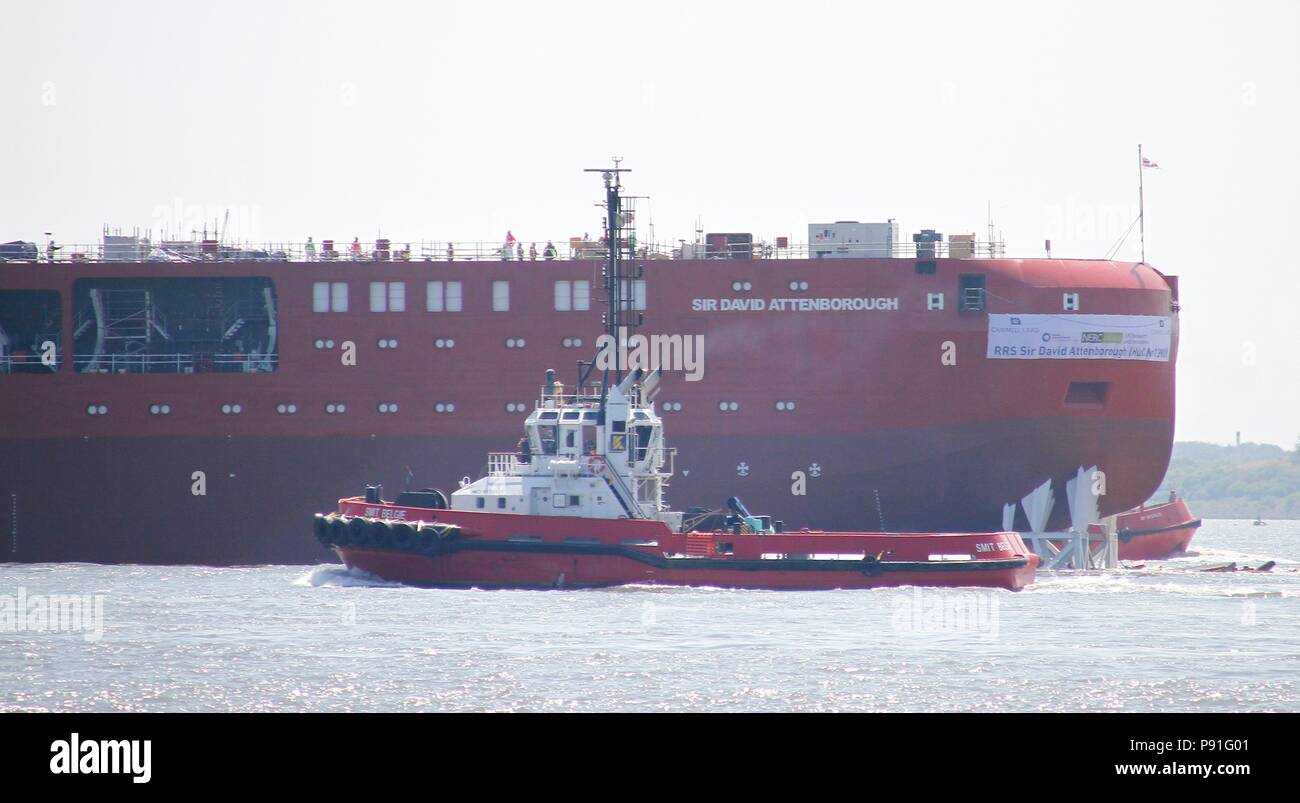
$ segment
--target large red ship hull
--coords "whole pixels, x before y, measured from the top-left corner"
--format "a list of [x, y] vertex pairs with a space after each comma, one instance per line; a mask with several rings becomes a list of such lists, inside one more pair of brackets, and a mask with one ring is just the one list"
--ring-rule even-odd
[[[554, 366], [563, 378], [596, 342], [599, 314], [552, 310], [553, 283], [598, 278], [596, 262], [560, 261], [549, 263], [255, 263], [4, 266], [0, 289], [53, 289], [64, 299], [63, 342], [74, 343], [74, 284], [101, 276], [266, 276], [274, 283], [279, 309], [279, 368], [261, 374], [91, 375], [74, 371], [69, 348], [59, 372], [0, 376], [0, 513], [6, 524], [0, 560], [232, 564], [319, 561], [329, 553], [299, 537], [303, 518], [328, 505], [329, 490], [366, 484], [454, 487], [459, 477], [483, 474], [483, 452], [511, 447], [518, 438], [516, 405], [536, 398], [539, 366]], [[658, 401], [682, 405], [664, 416], [679, 452], [669, 500], [677, 507], [715, 507], [735, 493], [782, 519], [824, 529], [987, 530], [1001, 528], [1001, 508], [1051, 478], [1057, 494], [1053, 527], [1069, 520], [1063, 481], [1095, 464], [1108, 474], [1102, 515], [1122, 512], [1148, 499], [1164, 477], [1173, 438], [1174, 361], [986, 359], [989, 312], [1059, 312], [1064, 289], [1079, 295], [1084, 310], [1119, 315], [1169, 316], [1177, 344], [1176, 285], [1147, 266], [1105, 262], [938, 259], [934, 274], [918, 275], [908, 259], [880, 260], [665, 261], [646, 263], [645, 331], [704, 336], [707, 349], [701, 382], [666, 373]], [[802, 277], [816, 297], [895, 297], [897, 309], [869, 312], [707, 312], [696, 300], [733, 295], [732, 286], [749, 282], [754, 297], [792, 296], [789, 284]], [[371, 313], [363, 308], [367, 281], [405, 281], [412, 300], [404, 314]], [[425, 313], [420, 293], [424, 280], [464, 281], [464, 312]], [[313, 281], [345, 282], [352, 286], [352, 312], [326, 315], [312, 312]], [[976, 314], [953, 309], [958, 276], [974, 272], [988, 277], [988, 309]], [[510, 282], [511, 311], [492, 311], [492, 282]], [[356, 365], [315, 343], [356, 343]], [[948, 309], [927, 310], [926, 296], [938, 288], [949, 294]], [[1107, 389], [1093, 400], [1071, 397], [1078, 382]], [[330, 402], [347, 402], [347, 415], [327, 414]], [[149, 413], [161, 401], [172, 409], [166, 417]], [[300, 408], [294, 416], [276, 412], [288, 401]], [[451, 415], [434, 411], [443, 401], [456, 403]], [[434, 348], [442, 338], [455, 339], [455, 349]], [[573, 336], [585, 341], [581, 349], [562, 345]], [[243, 414], [220, 412], [234, 402]], [[87, 415], [92, 403], [108, 414]], [[380, 412], [390, 402], [402, 412]]]

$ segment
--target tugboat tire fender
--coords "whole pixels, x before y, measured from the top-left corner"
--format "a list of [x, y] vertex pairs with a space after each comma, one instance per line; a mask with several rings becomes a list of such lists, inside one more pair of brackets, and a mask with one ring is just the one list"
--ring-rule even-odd
[[411, 524], [402, 522], [392, 524], [391, 528], [392, 536], [392, 544], [395, 548], [403, 550], [409, 549], [414, 545], [415, 537], [415, 531]]
[[327, 545], [338, 546], [347, 546], [350, 542], [350, 532], [346, 522], [340, 517], [332, 516], [327, 518], [327, 533], [326, 535]]
[[351, 545], [358, 546], [365, 546], [368, 542], [368, 528], [366, 520], [361, 517], [353, 517], [345, 523], [348, 529], [348, 540]]
[[391, 523], [384, 520], [373, 520], [369, 528], [370, 546], [377, 548], [384, 549], [391, 547], [394, 540]]

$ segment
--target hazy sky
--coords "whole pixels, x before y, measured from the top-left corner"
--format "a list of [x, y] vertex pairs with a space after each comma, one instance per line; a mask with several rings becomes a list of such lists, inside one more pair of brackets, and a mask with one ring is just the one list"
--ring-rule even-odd
[[[985, 231], [987, 201], [1013, 255], [1037, 256], [1050, 236], [1055, 256], [1102, 257], [1137, 213], [1136, 143], [1162, 168], [1147, 174], [1147, 258], [1156, 268], [1181, 276], [1183, 335], [1179, 365], [1178, 438], [1229, 443], [1234, 436], [1292, 446], [1300, 434], [1300, 2], [1172, 3], [692, 3], [74, 2], [5, 0], [0, 65], [0, 239], [97, 243], [101, 225], [184, 228], [231, 211], [231, 236], [262, 241], [315, 239], [499, 240], [508, 227], [526, 241], [568, 237], [599, 228], [597, 179], [579, 172], [622, 155], [633, 194], [648, 195], [659, 241], [691, 237], [698, 217], [707, 229], [806, 239], [807, 222], [897, 218], [904, 230]], [[1118, 257], [1137, 259], [1136, 231]]]

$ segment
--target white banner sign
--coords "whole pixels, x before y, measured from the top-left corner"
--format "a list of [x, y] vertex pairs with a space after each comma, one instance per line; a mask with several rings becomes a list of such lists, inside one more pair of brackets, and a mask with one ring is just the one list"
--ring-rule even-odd
[[1168, 362], [1171, 354], [1171, 319], [1165, 316], [1136, 315], [1054, 314], [990, 314], [987, 357], [993, 359], [1093, 359], [1138, 360]]

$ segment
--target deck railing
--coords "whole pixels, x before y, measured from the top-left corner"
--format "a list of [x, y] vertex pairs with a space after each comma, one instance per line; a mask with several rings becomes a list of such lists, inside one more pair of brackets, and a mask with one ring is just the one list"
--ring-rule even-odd
[[521, 452], [489, 452], [488, 475], [493, 477], [512, 476], [517, 476], [524, 473], [523, 468], [524, 464], [521, 459]]
[[[604, 259], [608, 255], [605, 242], [576, 239], [555, 244], [555, 256], [545, 257], [545, 242], [509, 247], [499, 243], [430, 241], [359, 243], [354, 251], [351, 244], [335, 242], [333, 249], [325, 249], [323, 243], [287, 242], [229, 245], [208, 244], [203, 242], [114, 244], [57, 244], [52, 257], [47, 246], [40, 246], [37, 253], [10, 251], [0, 253], [0, 262], [50, 264], [141, 262], [207, 263], [216, 262], [372, 263], [393, 262], [470, 262], [491, 261], [536, 262]], [[784, 260], [793, 259], [891, 258], [909, 259], [1005, 257], [1005, 245], [993, 241], [888, 244], [856, 243], [847, 244], [796, 243], [781, 247], [769, 241], [718, 247], [680, 242], [674, 243], [635, 244], [635, 258], [645, 260], [700, 259]], [[630, 253], [633, 243], [623, 243], [626, 253]]]
[[278, 365], [278, 354], [215, 354], [205, 355], [189, 353], [156, 354], [117, 354], [79, 354], [74, 357], [75, 371], [83, 373], [172, 373], [183, 374], [206, 373], [261, 373], [275, 370]]

